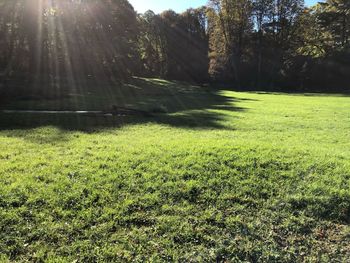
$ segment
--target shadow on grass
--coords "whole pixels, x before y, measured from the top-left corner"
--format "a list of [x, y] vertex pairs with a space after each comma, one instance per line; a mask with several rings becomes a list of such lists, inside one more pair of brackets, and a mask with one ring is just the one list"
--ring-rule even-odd
[[150, 123], [162, 124], [187, 129], [227, 129], [223, 124], [223, 120], [229, 112], [240, 112], [246, 109], [234, 105], [238, 102], [246, 99], [241, 99], [225, 96], [218, 90], [207, 87], [196, 86], [180, 82], [152, 79], [135, 78], [127, 84], [110, 87], [101, 87], [98, 91], [94, 86], [78, 94], [71, 94], [66, 99], [56, 100], [15, 100], [3, 105], [1, 109], [22, 110], [108, 110], [114, 105], [155, 112], [152, 117], [130, 116], [104, 116], [96, 114], [83, 115], [73, 114], [66, 114], [22, 113], [0, 114], [0, 130], [6, 131], [17, 130], [24, 130], [46, 126], [52, 126], [68, 131], [75, 130], [87, 132], [93, 132], [135, 124]]

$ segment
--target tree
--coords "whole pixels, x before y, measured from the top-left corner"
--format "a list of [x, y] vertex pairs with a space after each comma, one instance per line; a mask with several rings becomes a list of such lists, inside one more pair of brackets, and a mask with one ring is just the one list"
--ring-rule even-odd
[[324, 29], [328, 30], [332, 35], [334, 48], [343, 49], [349, 46], [350, 28], [350, 2], [347, 0], [329, 0], [325, 3], [321, 3], [323, 10], [319, 14], [320, 23]]
[[12, 1], [0, 1], [0, 89], [7, 92], [34, 93], [49, 97], [60, 96], [72, 91], [79, 92], [87, 88], [95, 88], [126, 80], [133, 75], [138, 74], [145, 76], [200, 82], [204, 82], [209, 80], [233, 83], [241, 87], [245, 86], [262, 88], [267, 87], [297, 87], [318, 83], [315, 79], [320, 79], [322, 84], [332, 81], [343, 85], [347, 83], [349, 67], [350, 5], [349, 0], [329, 0], [309, 8], [304, 8], [303, 0], [210, 0], [208, 6], [195, 9], [189, 9], [180, 14], [168, 9], [157, 16], [151, 11], [138, 15], [127, 0], [52, 0], [48, 1], [36, 0], [14, 0]]
[[153, 12], [149, 11], [140, 17], [142, 32], [140, 39], [140, 50], [147, 74], [173, 79], [193, 81], [207, 81], [208, 69], [208, 38], [206, 28], [206, 8], [199, 8], [197, 9], [190, 9], [181, 14], [178, 14], [171, 10], [166, 11], [157, 16]]
[[[96, 82], [107, 82], [125, 79], [138, 72], [139, 63], [137, 46], [138, 28], [136, 13], [127, 0], [93, 0], [89, 1], [67, 0], [53, 0], [49, 1], [35, 0], [0, 1], [0, 36], [0, 77], [3, 79], [11, 77], [14, 81], [23, 80], [22, 84], [17, 83], [17, 87], [26, 87], [26, 92], [31, 92], [48, 96], [56, 96], [71, 90], [82, 89], [88, 85], [93, 86], [92, 79]], [[17, 75], [22, 73], [22, 77]]]
[[253, 15], [253, 22], [256, 28], [255, 41], [256, 44], [254, 50], [255, 50], [255, 54], [257, 69], [256, 76], [257, 74], [257, 83], [260, 87], [262, 80], [262, 73], [264, 49], [267, 49], [265, 38], [265, 25], [269, 22], [270, 14], [273, 13], [273, 0], [253, 0], [252, 4], [253, 10], [252, 17]]
[[326, 56], [332, 48], [332, 37], [331, 33], [323, 28], [320, 22], [319, 16], [323, 12], [323, 8], [321, 4], [318, 4], [314, 6], [309, 8], [305, 8], [298, 18], [297, 23], [297, 27], [298, 45], [296, 51], [298, 55], [308, 56], [313, 58], [317, 58]]
[[166, 63], [165, 52], [164, 48], [166, 43], [164, 37], [161, 33], [160, 22], [159, 16], [155, 15], [153, 11], [150, 10], [139, 16], [139, 20], [140, 28], [141, 33], [139, 39], [139, 47], [141, 59], [143, 63], [145, 74], [147, 76], [165, 77], [166, 73]]
[[233, 79], [239, 85], [242, 63], [247, 52], [247, 44], [253, 27], [252, 20], [252, 3], [248, 0], [211, 0], [210, 4], [209, 16], [210, 46], [211, 51], [210, 74], [215, 78]]
[[195, 81], [199, 81], [199, 82], [208, 80], [208, 73], [209, 61], [208, 56], [209, 50], [207, 28], [206, 29], [207, 24], [206, 9], [205, 7], [194, 9], [189, 9], [181, 14], [182, 26], [184, 32], [184, 36], [183, 51], [181, 54], [181, 59], [183, 62], [183, 69], [187, 74], [189, 80]]

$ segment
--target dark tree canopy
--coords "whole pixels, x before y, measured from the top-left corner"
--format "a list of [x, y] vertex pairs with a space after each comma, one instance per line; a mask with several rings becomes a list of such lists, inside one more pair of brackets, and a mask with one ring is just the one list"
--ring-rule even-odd
[[145, 66], [146, 74], [165, 78], [186, 80], [195, 81], [208, 81], [208, 37], [206, 29], [206, 7], [196, 9], [190, 9], [180, 15], [170, 10], [156, 16], [151, 10], [140, 16], [141, 38], [140, 44], [141, 56]]
[[136, 71], [138, 64], [138, 52], [137, 48], [138, 26], [136, 13], [127, 0], [80, 1], [62, 0], [45, 1], [39, 0], [15, 0], [11, 1], [2, 1], [0, 27], [2, 37], [0, 41], [1, 48], [0, 63], [1, 77], [8, 87], [6, 92], [11, 92], [23, 88], [45, 93], [50, 91], [51, 95], [58, 95], [66, 89], [78, 89], [90, 82], [106, 82], [128, 78]]
[[245, 88], [303, 90], [320, 90], [341, 91], [349, 88], [350, 56], [349, 48], [350, 28], [350, 5], [348, 0], [331, 0], [305, 8], [302, 0], [209, 0], [207, 6], [195, 9], [190, 9], [180, 14], [170, 10], [158, 14], [148, 11], [143, 14], [137, 14], [127, 0], [54, 0], [50, 1], [36, 0], [1, 0], [0, 8], [0, 94], [5, 95], [29, 93], [43, 94], [47, 96], [57, 96], [92, 85], [96, 86], [124, 81], [134, 75], [200, 82], [229, 82], [234, 87]]

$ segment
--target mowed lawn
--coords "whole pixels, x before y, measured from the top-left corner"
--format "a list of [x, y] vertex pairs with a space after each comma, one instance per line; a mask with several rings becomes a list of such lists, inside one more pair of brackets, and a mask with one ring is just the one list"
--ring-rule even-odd
[[50, 100], [44, 101], [25, 100], [2, 106], [15, 109], [76, 109], [105, 110], [115, 104], [154, 112], [153, 117], [27, 114], [0, 114], [0, 262], [9, 262], [259, 262], [350, 262], [350, 97], [342, 95], [237, 92], [193, 86], [181, 83], [147, 79], [135, 79], [131, 84], [97, 93], [92, 91], [82, 94], [78, 91], [59, 101]]

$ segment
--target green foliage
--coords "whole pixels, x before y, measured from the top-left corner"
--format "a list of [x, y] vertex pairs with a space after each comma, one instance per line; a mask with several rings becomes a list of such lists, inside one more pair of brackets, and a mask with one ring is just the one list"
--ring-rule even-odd
[[189, 9], [181, 14], [178, 14], [171, 10], [165, 11], [159, 15], [155, 15], [151, 10], [140, 16], [139, 21], [141, 29], [140, 44], [140, 49], [142, 60], [144, 64], [144, 74], [158, 77], [162, 77], [170, 79], [185, 80], [203, 82], [208, 80], [208, 38], [206, 30], [206, 7], [194, 9]]
[[298, 53], [304, 56], [309, 56], [314, 58], [318, 58], [326, 56], [330, 52], [332, 44], [332, 37], [329, 31], [325, 30], [322, 26], [320, 22], [320, 16], [324, 11], [324, 7], [320, 4], [315, 5], [315, 6], [305, 9], [303, 13], [299, 16], [298, 21], [298, 37], [302, 43], [297, 50], [297, 54]]
[[106, 83], [107, 82], [126, 79], [137, 72], [138, 59], [137, 40], [138, 33], [136, 13], [127, 0], [80, 1], [60, 0], [62, 1], [15, 0], [13, 1], [2, 1], [3, 5], [0, 11], [0, 76], [5, 78], [7, 91], [11, 95], [15, 93], [46, 93], [50, 91], [58, 97], [72, 89], [79, 90], [93, 80]]
[[78, 92], [87, 86], [102, 85], [126, 81], [132, 76], [156, 77], [202, 83], [212, 80], [221, 83], [226, 82], [242, 88], [246, 86], [262, 89], [278, 89], [287, 88], [294, 91], [311, 90], [346, 91], [350, 81], [347, 73], [350, 67], [348, 60], [350, 27], [350, 8], [348, 0], [331, 0], [306, 8], [303, 0], [209, 0], [207, 6], [195, 9], [189, 9], [180, 14], [168, 9], [159, 15], [150, 11], [137, 15], [133, 8], [127, 0], [52, 1], [30, 0], [14, 0], [0, 2], [0, 95], [8, 97], [31, 93], [37, 96], [56, 97], [65, 96], [73, 90]]
[[222, 1], [212, 0], [214, 1], [209, 1], [210, 9], [208, 13], [209, 19], [209, 27], [211, 55], [210, 67], [209, 71], [213, 78], [234, 79], [239, 83], [241, 63], [247, 51], [247, 42], [253, 27], [251, 16], [252, 12], [252, 7], [251, 2], [246, 0], [232, 1]]
[[[120, 93], [106, 96], [114, 99], [117, 105], [121, 93], [128, 105], [142, 109], [154, 107], [154, 99], [167, 107], [168, 113], [145, 119], [116, 117], [111, 119], [96, 116], [73, 118], [69, 125], [64, 125], [65, 117], [30, 115], [7, 116], [1, 113], [0, 153], [0, 260], [14, 262], [156, 262], [171, 261], [194, 262], [346, 262], [350, 260], [350, 191], [349, 96], [312, 94], [247, 93], [205, 89], [162, 80], [138, 79], [135, 83], [119, 88]], [[104, 109], [99, 96], [93, 94], [88, 99], [93, 107]], [[55, 101], [43, 101], [41, 107], [54, 108]], [[71, 101], [84, 106], [84, 98], [78, 95]], [[33, 126], [25, 127], [23, 123], [27, 118]], [[17, 122], [17, 128], [8, 125], [7, 121]], [[19, 102], [11, 107], [20, 107], [24, 102]], [[193, 94], [200, 94], [196, 101]], [[46, 118], [46, 125], [39, 123]]]
[[350, 6], [349, 1], [343, 0], [330, 0], [325, 3], [320, 4], [322, 8], [322, 12], [319, 12], [318, 15], [322, 27], [330, 33], [332, 37], [331, 40], [332, 40], [333, 48], [338, 49], [343, 49], [348, 47], [350, 34], [350, 18], [349, 20], [350, 12]]

